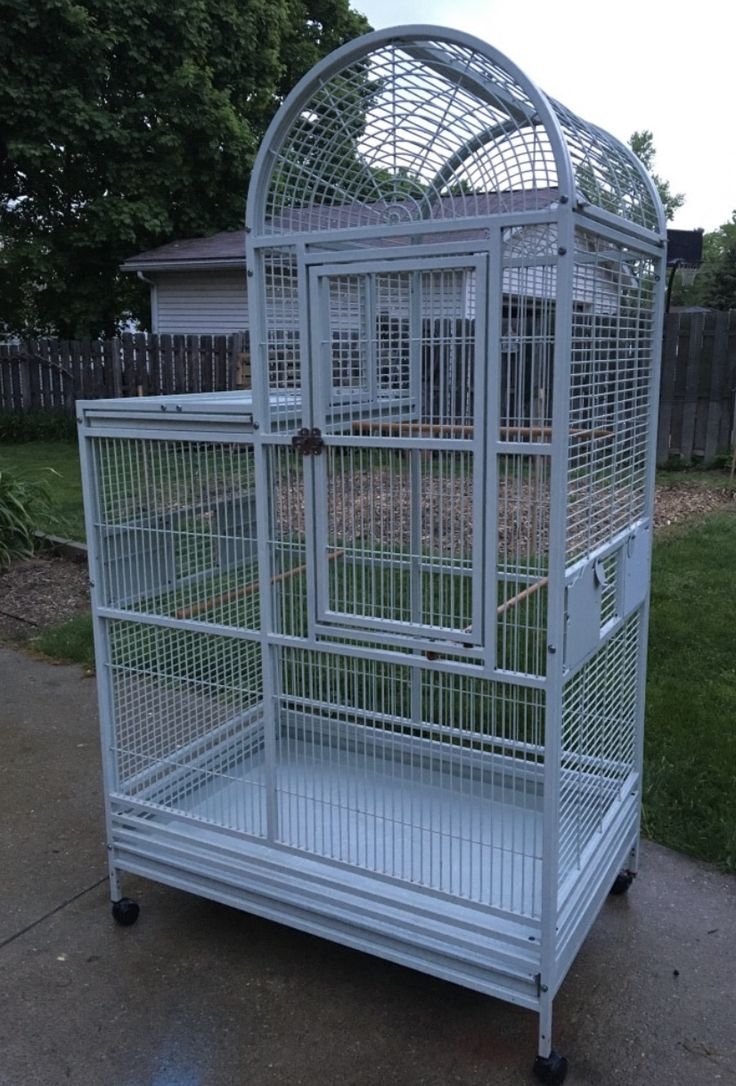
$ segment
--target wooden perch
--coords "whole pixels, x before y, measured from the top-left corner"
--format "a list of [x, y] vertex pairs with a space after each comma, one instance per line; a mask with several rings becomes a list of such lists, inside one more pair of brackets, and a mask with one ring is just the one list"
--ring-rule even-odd
[[[188, 619], [247, 597], [259, 591], [259, 579], [253, 579], [242, 586], [178, 609], [173, 616], [178, 619]], [[497, 615], [501, 615], [531, 596], [548, 584], [548, 578], [544, 577], [516, 593], [497, 607]], [[280, 583], [305, 573], [308, 567], [306, 562], [283, 572], [271, 576], [270, 585]], [[346, 550], [338, 549], [327, 555], [327, 561], [333, 561], [344, 556]], [[440, 654], [428, 650], [425, 654], [428, 659], [433, 660], [439, 658]]]
[[380, 419], [372, 420], [353, 420], [352, 427], [355, 433], [372, 433], [378, 431], [399, 436], [410, 436], [431, 437], [446, 436], [458, 438], [473, 438], [474, 426], [470, 424], [436, 424], [412, 422], [394, 422]]
[[[364, 419], [352, 421], [352, 429], [357, 434], [370, 434], [376, 432], [398, 436], [440, 437], [459, 438], [472, 438], [474, 434], [474, 424], [466, 424], [403, 422]], [[547, 426], [500, 426], [501, 439], [548, 438], [552, 437], [552, 428]], [[570, 439], [577, 441], [613, 437], [613, 431], [608, 429], [575, 429], [570, 431]]]
[[[180, 608], [175, 613], [175, 617], [179, 619], [187, 619], [235, 601], [253, 594], [259, 590], [259, 580], [255, 579], [238, 588], [207, 599], [201, 600], [189, 606]], [[298, 567], [292, 572], [297, 573], [302, 567]]]
[[[523, 589], [505, 601], [497, 607], [497, 615], [502, 615], [512, 608], [530, 597], [548, 584], [548, 577], [544, 577]], [[436, 652], [428, 651], [424, 654], [428, 660], [435, 660], [440, 658], [441, 654]], [[470, 632], [470, 627], [467, 627], [464, 632]]]
[[548, 584], [548, 577], [544, 577], [530, 585], [505, 601], [497, 607], [497, 615], [501, 615], [537, 592]]
[[[181, 619], [187, 619], [254, 594], [259, 591], [259, 580], [255, 579], [240, 587], [210, 598], [202, 600], [177, 610], [174, 617]], [[306, 572], [307, 564], [305, 563], [275, 575], [270, 580], [270, 584], [276, 584]], [[332, 561], [343, 556], [345, 550], [336, 550], [327, 556], [327, 560]]]

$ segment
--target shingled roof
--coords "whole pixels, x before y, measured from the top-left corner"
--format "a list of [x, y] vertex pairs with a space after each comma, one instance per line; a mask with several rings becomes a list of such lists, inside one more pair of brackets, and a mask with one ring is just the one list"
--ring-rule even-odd
[[[216, 267], [236, 267], [245, 263], [245, 230], [221, 231], [214, 235], [171, 242], [157, 248], [129, 257], [121, 266], [124, 271], [139, 271], [183, 268]], [[531, 191], [520, 191], [443, 197], [440, 212], [433, 218], [457, 219], [541, 208], [552, 205], [557, 199], [557, 189], [540, 189]], [[344, 208], [326, 207], [314, 207], [306, 209], [297, 208], [288, 212], [288, 223], [283, 224], [290, 231], [332, 229], [337, 211], [341, 209], [340, 225], [345, 226]], [[357, 204], [349, 211], [352, 226], [375, 225], [383, 221], [388, 205], [382, 203]], [[394, 210], [400, 205], [392, 204]]]
[[223, 231], [208, 237], [201, 237], [171, 242], [157, 248], [140, 253], [127, 259], [122, 265], [122, 270], [133, 271], [180, 265], [185, 266], [198, 265], [236, 265], [245, 263], [245, 230]]

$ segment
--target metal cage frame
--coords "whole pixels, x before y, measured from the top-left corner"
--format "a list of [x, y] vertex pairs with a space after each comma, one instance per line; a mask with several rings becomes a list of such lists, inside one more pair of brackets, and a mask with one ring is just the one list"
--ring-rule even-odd
[[78, 404], [98, 672], [111, 894], [122, 922], [120, 872], [143, 874], [516, 1003], [540, 1014], [537, 1075], [562, 1082], [566, 1063], [551, 1050], [552, 1000], [618, 874], [637, 872], [657, 396], [663, 303], [665, 223], [656, 188], [629, 149], [547, 97], [511, 62], [476, 37], [436, 27], [410, 26], [368, 34], [332, 53], [299, 83], [273, 120], [254, 165], [247, 207], [246, 252], [251, 319], [253, 391]]

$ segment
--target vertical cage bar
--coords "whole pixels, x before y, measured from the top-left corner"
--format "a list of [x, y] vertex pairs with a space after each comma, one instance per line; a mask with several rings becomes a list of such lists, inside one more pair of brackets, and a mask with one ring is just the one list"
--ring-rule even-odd
[[87, 543], [94, 650], [96, 663], [96, 680], [98, 700], [103, 784], [106, 801], [104, 807], [108, 866], [111, 900], [116, 901], [122, 897], [118, 872], [114, 862], [112, 817], [109, 796], [117, 790], [116, 760], [114, 754], [116, 723], [110, 682], [109, 665], [110, 656], [106, 622], [99, 614], [101, 600], [99, 583], [101, 572], [97, 527], [99, 512], [100, 487], [94, 458], [95, 442], [88, 433], [85, 416], [78, 417], [79, 450], [84, 506], [85, 532]]
[[[556, 990], [557, 915], [558, 906], [559, 822], [563, 677], [563, 663], [565, 600], [565, 573], [569, 411], [571, 332], [573, 305], [572, 265], [574, 257], [574, 227], [571, 210], [568, 206], [561, 206], [558, 222], [558, 256], [555, 300], [556, 306], [550, 474], [549, 580], [548, 587], [547, 642], [548, 658], [545, 713], [543, 834], [541, 887], [542, 893], [542, 947], [541, 970], [542, 980], [552, 991]], [[551, 1037], [540, 1036], [546, 1045], [551, 1045]], [[540, 1055], [549, 1054], [542, 1049]]]

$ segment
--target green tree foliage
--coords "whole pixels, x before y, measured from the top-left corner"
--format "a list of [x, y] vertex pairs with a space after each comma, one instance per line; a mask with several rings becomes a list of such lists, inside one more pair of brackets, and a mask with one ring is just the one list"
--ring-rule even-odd
[[736, 309], [736, 210], [729, 221], [713, 232], [705, 233], [703, 241], [703, 262], [699, 273], [691, 290], [691, 300], [697, 304], [721, 310]]
[[306, 192], [326, 202], [344, 203], [353, 198], [376, 199], [378, 195], [375, 174], [358, 153], [358, 143], [365, 130], [366, 115], [375, 97], [380, 91], [380, 84], [369, 79], [366, 64], [354, 65], [347, 76], [335, 76], [312, 96], [308, 106], [292, 126], [287, 143], [274, 173], [273, 184], [279, 193], [281, 206], [301, 206]]
[[629, 145], [650, 174], [658, 191], [664, 208], [666, 220], [671, 222], [677, 210], [685, 203], [685, 195], [681, 193], [673, 193], [669, 183], [654, 172], [654, 161], [656, 154], [652, 132], [648, 130], [634, 131], [629, 140]]
[[0, 0], [0, 328], [26, 334], [47, 332], [65, 337], [111, 333], [127, 315], [142, 316], [147, 308], [147, 290], [117, 269], [125, 257], [175, 238], [201, 235], [241, 226], [247, 182], [257, 146], [274, 111], [295, 81], [325, 53], [370, 27], [344, 0], [179, 0], [175, 5], [157, 0]]

